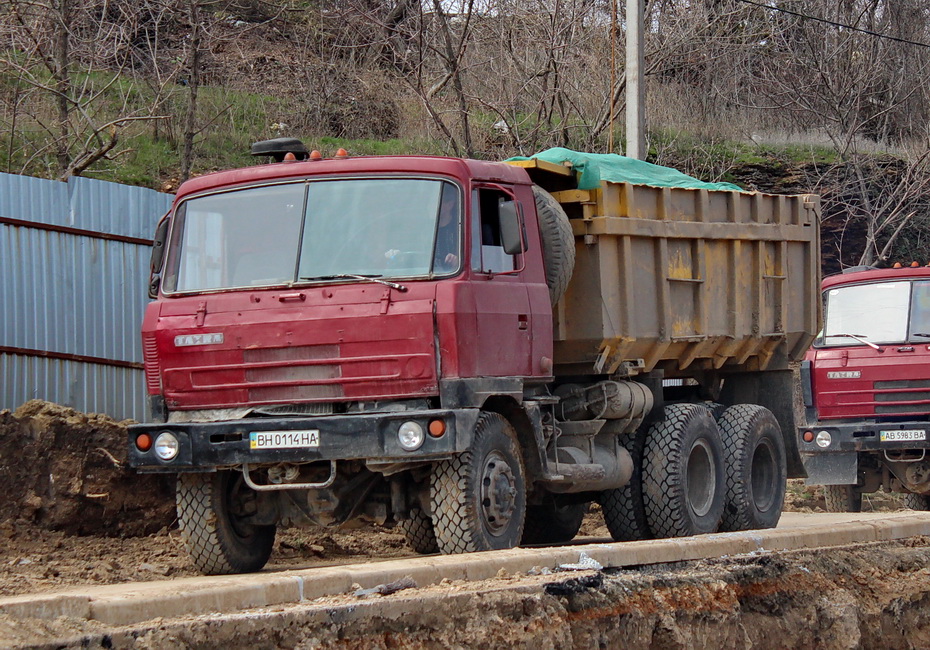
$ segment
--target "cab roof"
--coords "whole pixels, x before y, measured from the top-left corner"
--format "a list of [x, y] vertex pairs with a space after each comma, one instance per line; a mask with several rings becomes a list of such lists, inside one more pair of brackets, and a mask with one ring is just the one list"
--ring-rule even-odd
[[195, 193], [268, 181], [325, 176], [395, 174], [434, 174], [454, 177], [464, 182], [470, 180], [516, 184], [531, 184], [529, 177], [525, 169], [504, 163], [435, 156], [361, 156], [345, 158], [288, 162], [276, 162], [211, 173], [188, 180], [180, 186], [176, 195], [176, 201]]

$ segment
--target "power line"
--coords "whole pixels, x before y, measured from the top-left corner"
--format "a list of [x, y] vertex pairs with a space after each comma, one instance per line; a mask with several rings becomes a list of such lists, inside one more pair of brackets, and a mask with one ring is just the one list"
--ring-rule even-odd
[[893, 36], [825, 19], [776, 6], [772, 6], [751, 0], [737, 0], [740, 2], [769, 10], [788, 14], [808, 20], [814, 21], [862, 33], [877, 37], [899, 42], [918, 46], [926, 48], [930, 48], [930, 44], [920, 42]]

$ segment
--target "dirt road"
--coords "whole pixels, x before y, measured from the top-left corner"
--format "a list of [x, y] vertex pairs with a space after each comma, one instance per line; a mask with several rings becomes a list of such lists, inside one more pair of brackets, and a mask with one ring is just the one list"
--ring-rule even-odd
[[[825, 550], [780, 552], [655, 566], [536, 575], [514, 572], [475, 582], [455, 580], [409, 588], [391, 594], [343, 592], [316, 600], [231, 613], [159, 619], [156, 607], [148, 621], [123, 627], [77, 616], [45, 620], [0, 614], [0, 645], [7, 647], [270, 647], [594, 647], [823, 647], [930, 647], [930, 540], [919, 538]], [[15, 413], [0, 412], [0, 539], [0, 596], [56, 592], [64, 588], [192, 577], [174, 522], [171, 483], [158, 477], [135, 477], [123, 466], [124, 424], [42, 403], [29, 403]], [[373, 527], [352, 531], [283, 531], [276, 544], [270, 570], [409, 557], [400, 532]], [[816, 513], [823, 505], [816, 492], [792, 484], [788, 507], [802, 513]], [[608, 538], [596, 507], [581, 530], [588, 541]], [[900, 510], [898, 501], [886, 494], [867, 504], [881, 510]], [[805, 514], [785, 515], [786, 525]]]

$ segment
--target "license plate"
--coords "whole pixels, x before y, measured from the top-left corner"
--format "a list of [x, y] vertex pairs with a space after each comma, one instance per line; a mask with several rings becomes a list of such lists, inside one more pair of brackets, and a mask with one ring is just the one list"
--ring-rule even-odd
[[320, 443], [320, 430], [305, 430], [303, 431], [276, 431], [250, 432], [250, 449], [290, 449], [294, 448], [319, 447]]
[[926, 430], [891, 430], [889, 431], [880, 431], [880, 439], [882, 442], [903, 441], [922, 441], [926, 439]]

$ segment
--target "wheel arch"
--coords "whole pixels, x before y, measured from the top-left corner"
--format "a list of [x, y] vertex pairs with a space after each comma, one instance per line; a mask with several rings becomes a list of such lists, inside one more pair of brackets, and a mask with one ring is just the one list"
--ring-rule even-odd
[[510, 395], [495, 395], [487, 398], [482, 406], [482, 410], [494, 412], [504, 417], [516, 432], [527, 478], [527, 488], [531, 487], [533, 481], [541, 475], [544, 467], [541, 440], [541, 416], [536, 409], [532, 414], [528, 413], [526, 408]]

